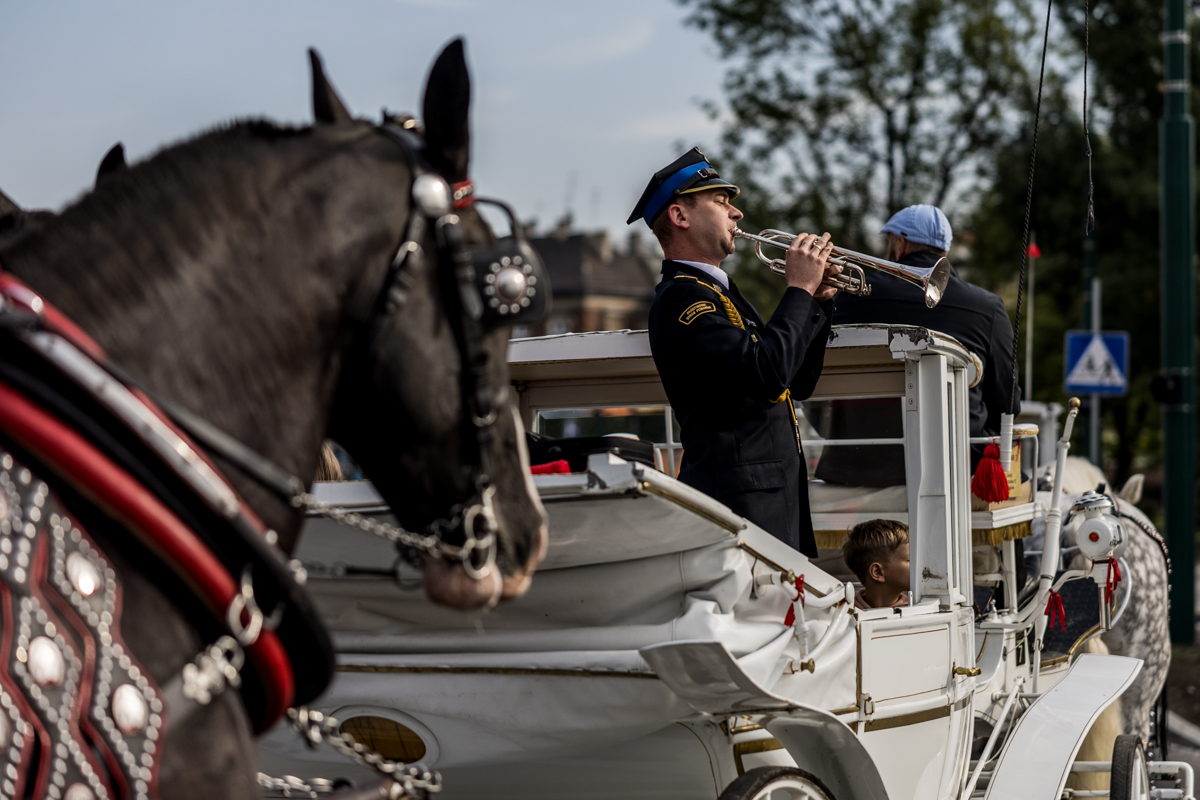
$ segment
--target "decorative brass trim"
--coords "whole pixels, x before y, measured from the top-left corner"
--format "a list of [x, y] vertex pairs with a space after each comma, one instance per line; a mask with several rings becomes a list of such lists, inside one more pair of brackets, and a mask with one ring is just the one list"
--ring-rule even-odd
[[663, 491], [649, 482], [643, 481], [640, 487], [645, 491], [675, 503], [705, 518], [733, 534], [738, 534], [745, 527], [733, 527], [729, 522], [714, 515], [702, 508]]
[[[739, 539], [738, 546], [750, 554], [770, 567], [781, 572], [787, 572], [791, 571], [763, 555], [749, 546], [743, 541]], [[827, 594], [816, 589], [806, 582], [804, 588], [815, 597], [823, 597]]]
[[851, 706], [843, 708], [830, 710], [828, 713], [835, 715], [842, 715], [850, 713], [855, 713], [859, 711], [859, 706]]
[[952, 705], [941, 706], [923, 711], [878, 719], [866, 719], [864, 732], [869, 732], [913, 725], [950, 716], [954, 712], [966, 707], [971, 702], [971, 696], [967, 695]]
[[750, 731], [763, 730], [762, 726], [751, 723], [749, 724], [732, 728], [729, 732], [731, 734], [737, 734]]
[[1007, 541], [1028, 537], [1032, 532], [1031, 521], [1025, 521], [993, 529], [972, 529], [972, 546], [976, 547], [987, 546], [997, 546]]
[[738, 776], [744, 775], [743, 755], [767, 752], [783, 749], [785, 748], [775, 737], [747, 742], [743, 742], [733, 745], [733, 756]]
[[609, 677], [659, 680], [658, 675], [651, 673], [624, 672], [593, 670], [543, 669], [525, 668], [452, 667], [399, 667], [376, 665], [342, 664], [335, 667], [338, 672], [395, 674], [481, 674], [504, 675], [537, 675], [575, 677]]
[[856, 708], [861, 708], [862, 704], [862, 681], [863, 677], [862, 658], [862, 629], [861, 622], [855, 626], [856, 636]]
[[1045, 660], [1041, 662], [1041, 667], [1045, 668], [1062, 664], [1067, 662], [1070, 656], [1062, 655], [1054, 658]]

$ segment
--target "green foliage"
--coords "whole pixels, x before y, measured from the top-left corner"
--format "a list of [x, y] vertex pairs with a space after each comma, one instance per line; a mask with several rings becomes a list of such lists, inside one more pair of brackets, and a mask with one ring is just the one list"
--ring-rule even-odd
[[[744, 229], [779, 228], [791, 231], [830, 231], [841, 246], [864, 251], [879, 243], [875, 232], [889, 214], [911, 203], [927, 202], [952, 208], [961, 203], [979, 173], [988, 171], [988, 154], [1014, 134], [1013, 87], [1026, 84], [1026, 62], [1021, 53], [1038, 28], [1024, 0], [679, 0], [693, 10], [688, 22], [712, 35], [723, 56], [734, 62], [725, 79], [726, 100], [731, 117], [720, 142], [721, 169], [743, 188]], [[782, 291], [781, 282], [739, 255], [738, 284], [765, 308], [772, 308]]]
[[[718, 147], [721, 166], [743, 189], [744, 229], [829, 230], [840, 245], [870, 251], [878, 225], [888, 213], [914, 202], [940, 204], [956, 224], [956, 242], [968, 245], [969, 257], [959, 261], [965, 277], [1000, 294], [1014, 312], [1045, 5], [1018, 0], [678, 0], [691, 9], [690, 23], [710, 33], [731, 66], [724, 85], [730, 119]], [[1161, 114], [1161, 8], [1134, 0], [1099, 0], [1091, 3], [1089, 84], [1095, 197], [1094, 263], [1103, 281], [1103, 325], [1132, 332], [1130, 397], [1105, 402], [1106, 465], [1117, 486], [1132, 472], [1153, 468], [1160, 460], [1159, 408], [1147, 391], [1160, 359], [1158, 125]], [[1043, 255], [1036, 267], [1034, 399], [1063, 402], [1063, 334], [1088, 325], [1083, 270], [1087, 175], [1081, 108], [1067, 86], [1079, 87], [1084, 40], [1084, 0], [1059, 0], [1052, 35], [1041, 115], [1031, 226]], [[761, 308], [772, 309], [784, 287], [746, 249], [737, 255], [737, 281]]]

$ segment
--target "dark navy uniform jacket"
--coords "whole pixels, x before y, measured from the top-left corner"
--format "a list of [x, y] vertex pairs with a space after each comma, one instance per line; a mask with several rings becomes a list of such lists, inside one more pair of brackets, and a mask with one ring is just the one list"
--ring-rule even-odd
[[834, 303], [819, 304], [807, 291], [789, 286], [770, 321], [766, 323], [732, 283], [725, 291], [716, 279], [693, 267], [667, 260], [649, 314], [649, 342], [664, 388], [680, 424], [684, 458], [679, 480], [711, 496], [808, 556], [818, 555], [809, 510], [806, 469], [793, 413], [785, 392], [798, 402], [810, 396], [821, 373]]
[[[1000, 415], [1008, 411], [1013, 387], [1013, 328], [1001, 297], [964, 281], [952, 267], [951, 275], [942, 299], [934, 309], [925, 307], [923, 292], [897, 277], [875, 271], [867, 272], [872, 291], [866, 298], [841, 293], [834, 316], [834, 324], [881, 323], [917, 325], [949, 335], [979, 357], [983, 365], [983, 377], [969, 392], [971, 436], [999, 435]], [[929, 252], [908, 253], [898, 262], [909, 266], [932, 267], [940, 256]], [[1019, 392], [1013, 414], [1020, 413]]]

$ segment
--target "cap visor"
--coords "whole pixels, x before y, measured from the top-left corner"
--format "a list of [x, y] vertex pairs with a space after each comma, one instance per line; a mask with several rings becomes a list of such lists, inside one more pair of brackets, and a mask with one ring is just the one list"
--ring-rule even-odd
[[740, 189], [736, 186], [718, 177], [715, 177], [702, 180], [684, 190], [676, 193], [680, 195], [685, 194], [695, 193], [712, 189], [724, 189], [728, 191], [731, 199], [736, 198], [740, 193]]

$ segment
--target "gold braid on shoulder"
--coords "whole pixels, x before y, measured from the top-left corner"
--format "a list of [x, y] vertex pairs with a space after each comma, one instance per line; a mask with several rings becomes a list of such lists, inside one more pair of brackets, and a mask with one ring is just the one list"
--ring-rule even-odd
[[745, 324], [739, 312], [730, 298], [725, 295], [721, 290], [714, 286], [689, 275], [677, 275], [676, 279], [689, 279], [712, 290], [718, 297], [723, 307], [725, 314], [732, 324], [741, 329], [745, 330]]
[[[712, 290], [718, 297], [730, 322], [740, 329], [745, 330], [745, 324], [739, 312], [730, 298], [715, 286], [688, 275], [677, 275], [676, 279], [689, 279]], [[790, 402], [790, 389], [785, 389], [781, 395], [771, 402], [776, 403], [789, 401], [788, 405], [791, 412], [794, 425], [797, 421], [794, 408]]]

